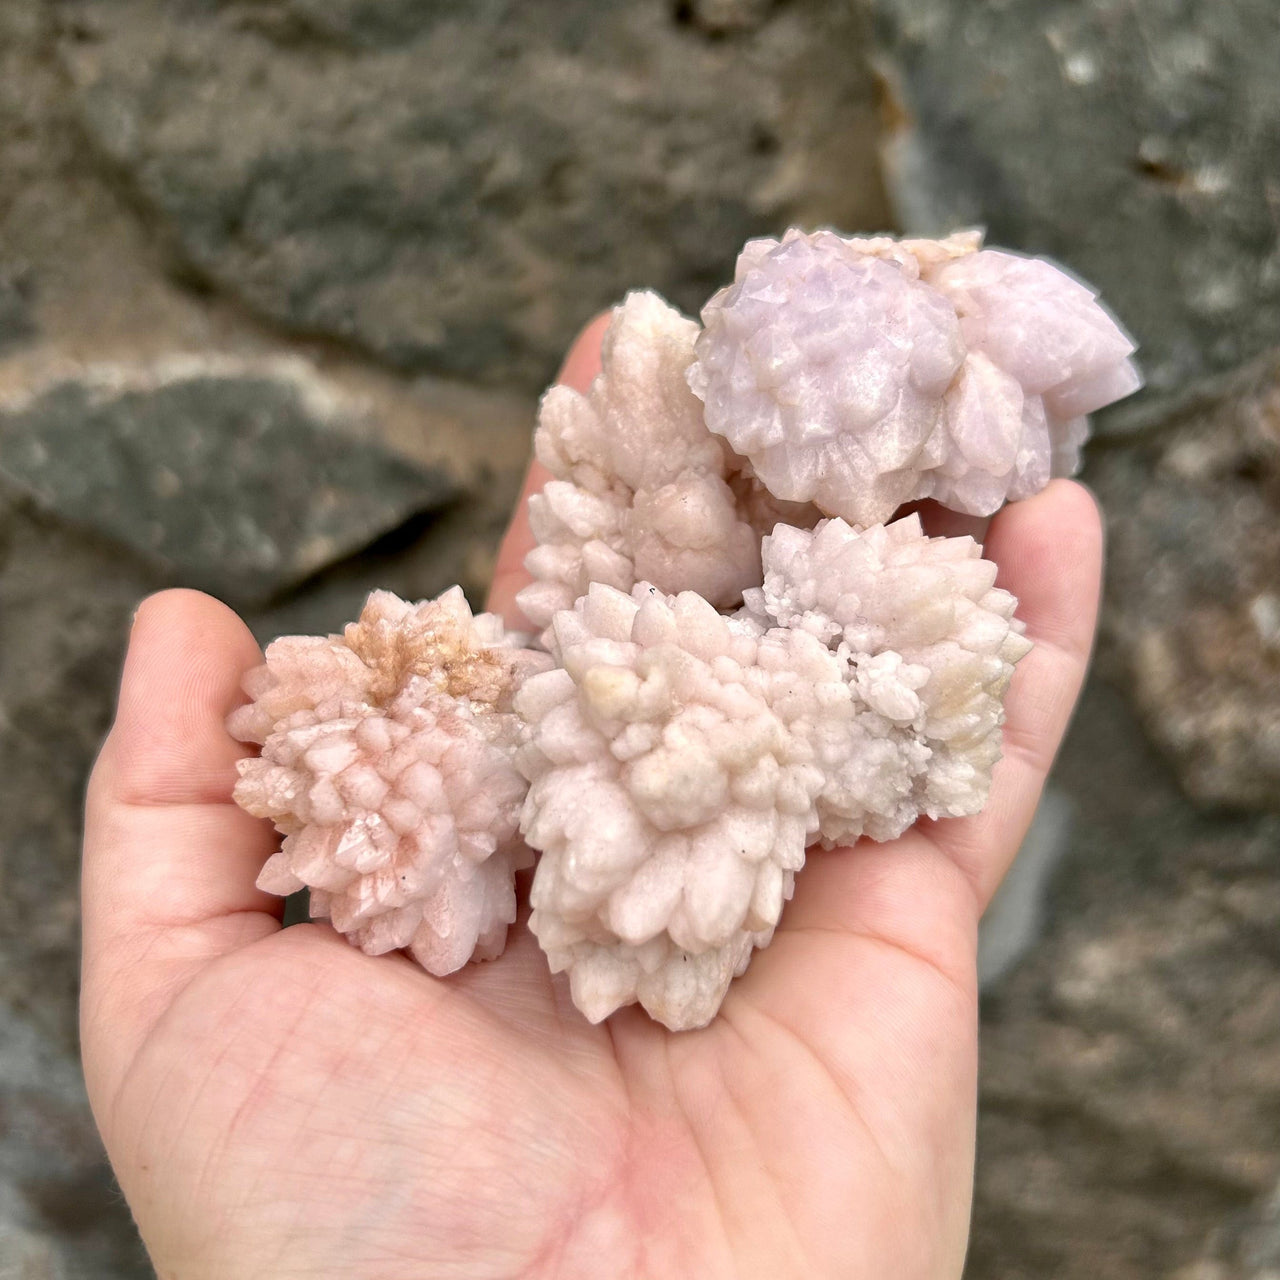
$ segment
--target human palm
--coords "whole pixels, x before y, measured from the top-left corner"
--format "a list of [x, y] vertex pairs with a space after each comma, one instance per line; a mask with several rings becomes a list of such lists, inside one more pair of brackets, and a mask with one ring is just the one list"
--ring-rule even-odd
[[[301, 1277], [740, 1276], [957, 1277], [963, 1264], [973, 1172], [977, 1045], [976, 924], [1025, 832], [1084, 674], [1096, 610], [1101, 542], [1095, 506], [1080, 487], [1057, 481], [1039, 497], [1004, 510], [985, 541], [1036, 642], [1010, 689], [1004, 751], [987, 809], [977, 818], [920, 824], [896, 842], [812, 854], [770, 949], [756, 956], [709, 1028], [673, 1035], [632, 1008], [593, 1028], [578, 1014], [520, 922], [503, 957], [439, 981], [400, 957], [366, 958], [321, 924], [280, 929], [278, 902], [253, 888], [274, 836], [229, 800], [240, 748], [222, 728], [245, 669], [260, 659], [249, 633], [228, 609], [194, 592], [167, 592], [145, 603], [134, 625], [116, 722], [90, 782], [84, 876], [85, 946], [82, 1028], [89, 1094], [112, 1161], [160, 1276], [184, 1280]], [[509, 613], [528, 530], [518, 517], [500, 562], [493, 606]], [[582, 387], [595, 370], [598, 325], [574, 349], [562, 378]]]

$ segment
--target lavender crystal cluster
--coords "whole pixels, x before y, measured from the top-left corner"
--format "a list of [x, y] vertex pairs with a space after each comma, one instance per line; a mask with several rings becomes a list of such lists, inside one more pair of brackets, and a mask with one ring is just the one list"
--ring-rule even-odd
[[753, 240], [739, 258], [734, 284], [716, 294], [706, 306], [688, 383], [705, 403], [707, 425], [747, 459], [757, 475], [778, 498], [815, 502], [823, 511], [863, 525], [888, 519], [901, 504], [930, 497], [959, 511], [988, 516], [1007, 500], [1032, 496], [1054, 476], [1073, 474], [1087, 431], [1085, 415], [1138, 389], [1141, 379], [1129, 358], [1135, 346], [1087, 288], [1048, 262], [980, 248], [976, 235], [963, 233], [940, 242], [846, 239], [828, 231], [807, 235], [791, 230], [781, 241]]
[[635, 1001], [672, 1030], [706, 1025], [756, 948], [768, 945], [810, 849], [899, 836], [916, 818], [973, 815], [984, 805], [999, 751], [1005, 689], [1030, 642], [972, 538], [928, 538], [915, 515], [888, 522], [900, 505], [925, 498], [983, 515], [1076, 469], [1088, 413], [1138, 387], [1131, 342], [1087, 288], [1049, 263], [983, 248], [974, 232], [926, 242], [794, 232], [745, 246], [733, 284], [707, 302], [700, 327], [651, 293], [632, 293], [614, 312], [591, 389], [550, 388], [542, 403], [534, 446], [553, 477], [529, 505], [536, 545], [519, 605], [542, 635], [532, 648], [489, 615], [472, 616], [458, 589], [417, 606], [377, 592], [343, 637], [280, 639], [245, 684], [252, 701], [232, 716], [231, 731], [262, 750], [242, 764], [236, 800], [286, 834], [258, 882], [271, 893], [310, 888], [312, 910], [369, 953], [405, 948], [436, 975], [500, 953], [516, 912], [515, 871], [537, 859], [529, 922], [554, 972], [567, 972], [573, 1001], [594, 1022]]

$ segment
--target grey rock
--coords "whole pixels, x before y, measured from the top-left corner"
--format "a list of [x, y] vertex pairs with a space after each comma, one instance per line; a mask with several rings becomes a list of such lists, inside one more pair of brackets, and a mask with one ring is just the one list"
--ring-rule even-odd
[[755, 29], [766, 21], [776, 0], [680, 0], [675, 9], [677, 21], [687, 22], [710, 34], [718, 35]]
[[1111, 669], [1126, 682], [1154, 739], [1170, 755], [1189, 794], [1204, 803], [1280, 809], [1280, 353], [1278, 349], [1241, 372], [1222, 393], [1172, 419], [1150, 439], [1096, 453], [1088, 472], [1106, 511], [1109, 536], [1107, 609], [1104, 615], [1105, 654]]
[[874, 163], [872, 81], [861, 54], [862, 22], [852, 8], [810, 0], [765, 7], [746, 0], [681, 6], [655, 0], [632, 4], [535, 0], [520, 5], [300, 0], [169, 6], [160, 20], [151, 0], [63, 0], [62, 58], [74, 81], [85, 131], [167, 229], [187, 267], [296, 330], [348, 339], [393, 364], [539, 386], [547, 381], [574, 330], [630, 287], [657, 287], [691, 310], [728, 278], [740, 242], [794, 217], [878, 226], [885, 215]]
[[127, 1216], [120, 1211], [119, 1196], [105, 1163], [74, 1055], [54, 1047], [8, 1005], [0, 1003], [0, 1280], [140, 1280], [148, 1273], [143, 1252]]
[[873, 0], [877, 49], [895, 124], [886, 141], [889, 193], [906, 229], [923, 234], [981, 222], [995, 243], [1053, 256], [1094, 284], [1137, 338], [1149, 392], [1100, 416], [1099, 429], [1114, 432], [1152, 421], [1165, 404], [1206, 378], [1234, 368], [1280, 339], [1280, 251], [1276, 237], [1276, 194], [1280, 171], [1280, 20], [1273, 0]]
[[196, 358], [140, 367], [98, 367], [0, 403], [0, 470], [65, 519], [88, 525], [159, 561], [184, 585], [206, 587], [239, 603], [268, 596], [369, 543], [413, 513], [437, 507], [457, 491], [447, 472], [427, 470], [357, 434], [359, 417], [302, 361], [241, 362]]
[[119, 663], [133, 606], [156, 581], [134, 558], [47, 519], [24, 497], [0, 483], [0, 816], [0, 1265], [0, 1276], [17, 1280], [141, 1280], [151, 1272], [102, 1152], [79, 1075], [77, 1033], [80, 829], [86, 772], [110, 720]]
[[1250, 1210], [1233, 1216], [1213, 1235], [1203, 1257], [1179, 1271], [1173, 1280], [1276, 1280], [1280, 1275], [1280, 1186]]
[[33, 1233], [0, 1219], [3, 1232], [0, 1236], [0, 1280], [65, 1280], [65, 1271], [58, 1257], [55, 1244], [47, 1237]]
[[337, 632], [358, 616], [370, 589], [387, 589], [408, 600], [431, 599], [455, 584], [462, 585], [473, 608], [482, 610], [493, 570], [496, 550], [509, 521], [523, 477], [517, 473], [498, 474], [478, 493], [427, 520], [410, 523], [359, 555], [315, 576], [301, 588], [265, 606], [246, 611], [245, 618], [263, 647], [281, 634], [326, 634]]
[[34, 509], [33, 504], [0, 482], [0, 749], [0, 969], [0, 1004], [21, 1011], [45, 1039], [71, 1053], [76, 1043], [79, 845], [86, 772], [110, 722], [122, 655], [133, 610], [141, 597], [160, 583], [160, 576], [127, 552], [63, 525]]
[[1043, 930], [1046, 902], [1054, 872], [1069, 844], [1072, 822], [1072, 803], [1055, 785], [1048, 786], [1013, 864], [981, 918], [977, 964], [980, 990], [989, 990], [1016, 967], [1032, 949]]
[[35, 333], [35, 324], [31, 302], [31, 284], [27, 274], [19, 269], [6, 269], [0, 265], [0, 352], [29, 340]]
[[[1274, 1119], [1280, 1091], [1280, 818], [1203, 815], [1182, 795], [1115, 690], [1096, 680], [1088, 689], [1055, 775], [1076, 811], [1069, 848], [1054, 877], [1043, 941], [984, 997], [977, 1183], [968, 1280], [1193, 1280], [1211, 1278], [1186, 1269], [1213, 1255], [1226, 1229], [1255, 1215], [1280, 1178]], [[1212, 1280], [1262, 1280], [1230, 1270]]]

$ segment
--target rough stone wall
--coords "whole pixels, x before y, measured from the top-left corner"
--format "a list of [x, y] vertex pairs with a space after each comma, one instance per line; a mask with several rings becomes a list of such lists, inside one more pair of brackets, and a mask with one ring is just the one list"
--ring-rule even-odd
[[1279, 1149], [1280, 1060], [1280, 541], [1280, 78], [1280, 13], [1266, 0], [868, 0], [884, 97], [883, 174], [902, 229], [920, 234], [978, 221], [996, 242], [1057, 257], [1100, 288], [1137, 337], [1149, 389], [1100, 416], [1084, 474], [1100, 497], [1108, 524], [1108, 580], [1097, 669], [1056, 772], [1057, 809], [1068, 808], [1038, 944], [985, 994], [976, 1218], [968, 1272], [973, 1279], [1269, 1280], [1280, 1274]]
[[373, 584], [419, 598], [458, 580], [479, 600], [528, 449], [534, 399], [575, 328], [631, 285], [653, 285], [692, 309], [726, 276], [740, 240], [796, 221], [919, 232], [983, 221], [1001, 244], [1052, 253], [1100, 286], [1140, 339], [1152, 390], [1104, 418], [1088, 467], [1109, 516], [1112, 561], [1101, 663], [1058, 771], [1048, 887], [1033, 948], [1012, 966], [1007, 945], [985, 1001], [980, 1161], [971, 1277], [1262, 1280], [1280, 1268], [1280, 1157], [1271, 1141], [1280, 1104], [1280, 523], [1280, 21], [1270, 0], [554, 0], [456, 5], [384, 0], [3, 0], [0, 35], [0, 1276], [140, 1278], [146, 1266], [98, 1151], [74, 1065], [77, 865], [82, 782], [108, 720], [127, 621], [141, 594], [174, 582], [212, 587], [244, 611], [258, 636], [338, 627]]

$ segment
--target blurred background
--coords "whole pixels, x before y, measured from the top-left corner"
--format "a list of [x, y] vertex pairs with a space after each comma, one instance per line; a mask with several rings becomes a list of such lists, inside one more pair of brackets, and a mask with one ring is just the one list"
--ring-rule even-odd
[[77, 876], [82, 787], [109, 715], [130, 613], [144, 592], [177, 583], [210, 588], [243, 612], [259, 636], [337, 629], [373, 585], [422, 598], [458, 580], [480, 602], [528, 450], [536, 397], [577, 327], [632, 286], [654, 286], [691, 311], [729, 277], [741, 241], [797, 223], [930, 234], [980, 222], [994, 243], [1052, 255], [1094, 284], [1138, 339], [1149, 389], [1099, 418], [1086, 469], [1109, 518], [1109, 587], [1097, 666], [1027, 851], [984, 933], [983, 1078], [971, 1280], [1276, 1280], [1280, 1275], [1280, 14], [1274, 0], [630, 0], [0, 0], [0, 1279], [129, 1280], [149, 1274], [88, 1116], [76, 1063]]

